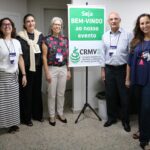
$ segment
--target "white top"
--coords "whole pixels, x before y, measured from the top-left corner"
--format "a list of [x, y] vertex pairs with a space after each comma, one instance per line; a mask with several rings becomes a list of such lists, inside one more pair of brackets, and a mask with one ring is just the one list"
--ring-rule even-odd
[[101, 67], [105, 67], [106, 64], [116, 66], [122, 65], [127, 63], [128, 56], [129, 52], [129, 45], [132, 38], [133, 37], [132, 34], [127, 32], [121, 28], [119, 28], [119, 30], [115, 33], [111, 32], [111, 30], [107, 31], [103, 36], [102, 42], [101, 59]]
[[[0, 39], [0, 71], [4, 71], [9, 73], [13, 73], [17, 71], [18, 69], [18, 67], [19, 55], [22, 54], [21, 46], [19, 41], [16, 39], [8, 40]], [[12, 59], [14, 59], [14, 63], [12, 64], [11, 65], [10, 60], [9, 53], [11, 52], [16, 53], [16, 56]]]

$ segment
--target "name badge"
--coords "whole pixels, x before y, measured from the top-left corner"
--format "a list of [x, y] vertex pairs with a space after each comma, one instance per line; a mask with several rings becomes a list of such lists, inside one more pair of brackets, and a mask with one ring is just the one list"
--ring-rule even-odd
[[111, 49], [117, 49], [117, 46], [110, 46]]
[[62, 53], [57, 53], [56, 55], [56, 59], [58, 59], [58, 62], [62, 62], [63, 61], [63, 57]]
[[116, 55], [116, 49], [111, 49], [110, 48], [109, 53], [110, 58], [111, 56]]
[[16, 53], [14, 52], [10, 52], [9, 55], [10, 63], [13, 64], [14, 64], [16, 57]]

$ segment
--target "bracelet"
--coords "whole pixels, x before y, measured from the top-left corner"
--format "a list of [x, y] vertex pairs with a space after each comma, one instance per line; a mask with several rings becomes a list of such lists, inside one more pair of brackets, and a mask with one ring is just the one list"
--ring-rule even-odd
[[22, 74], [22, 76], [26, 76], [26, 74]]

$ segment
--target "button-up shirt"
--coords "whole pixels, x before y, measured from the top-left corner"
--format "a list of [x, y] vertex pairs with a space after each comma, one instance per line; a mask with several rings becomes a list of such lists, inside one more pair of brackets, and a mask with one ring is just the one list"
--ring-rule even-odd
[[115, 33], [110, 30], [105, 33], [104, 34], [102, 38], [102, 42], [101, 57], [101, 67], [105, 67], [106, 63], [108, 65], [119, 66], [127, 63], [129, 51], [129, 45], [132, 38], [132, 34], [127, 32], [121, 28], [118, 28], [120, 29], [116, 32]]

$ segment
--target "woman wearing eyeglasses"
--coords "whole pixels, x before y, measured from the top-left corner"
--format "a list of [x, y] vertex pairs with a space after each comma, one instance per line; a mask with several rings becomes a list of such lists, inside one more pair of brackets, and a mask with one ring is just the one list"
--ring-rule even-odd
[[21, 46], [19, 41], [15, 39], [16, 32], [15, 31], [15, 26], [11, 19], [9, 18], [4, 18], [0, 20], [0, 128], [9, 128], [8, 132], [13, 133], [19, 130], [18, 124], [19, 125], [20, 124], [19, 95], [18, 74], [18, 63], [20, 68], [22, 76], [21, 81], [23, 88], [26, 86], [27, 82], [26, 78], [26, 74], [24, 66], [24, 61], [22, 57], [22, 53]]
[[[70, 79], [71, 76], [69, 67], [68, 66], [68, 39], [64, 36], [62, 34], [63, 25], [63, 21], [62, 19], [58, 17], [54, 17], [51, 21], [50, 26], [50, 30], [51, 34], [47, 36], [46, 37], [43, 44], [42, 43], [43, 51], [43, 62], [47, 84], [48, 90], [47, 88], [48, 94], [48, 100], [49, 120], [49, 124], [53, 126], [55, 126], [56, 122], [56, 115], [61, 122], [66, 123], [67, 123], [67, 120], [63, 113], [64, 101], [64, 97], [66, 86], [66, 81]], [[56, 111], [55, 113], [56, 98], [57, 100], [57, 106]]]

